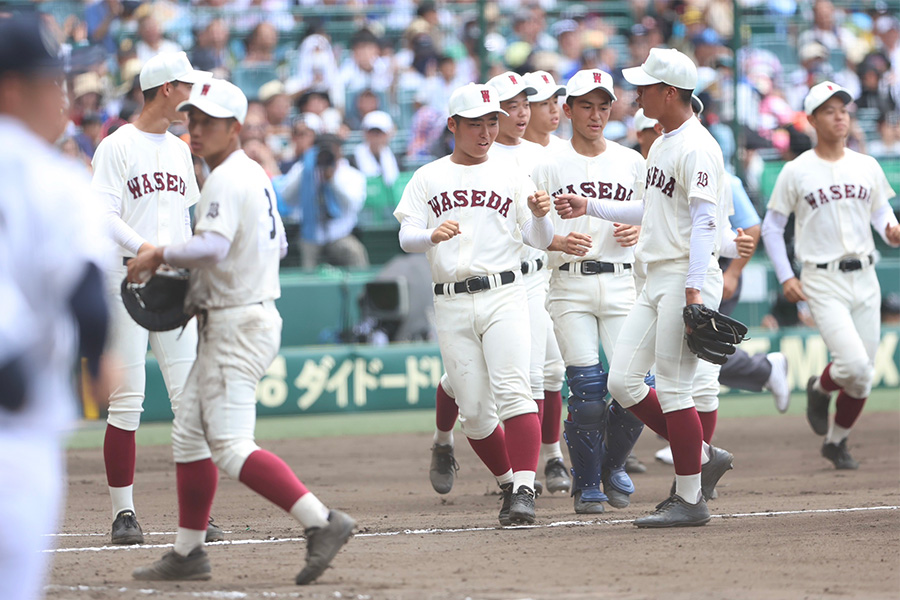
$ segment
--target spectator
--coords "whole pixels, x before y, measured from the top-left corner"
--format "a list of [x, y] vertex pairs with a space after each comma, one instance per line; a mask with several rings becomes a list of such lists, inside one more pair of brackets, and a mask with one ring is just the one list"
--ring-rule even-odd
[[557, 41], [545, 32], [546, 26], [544, 12], [539, 6], [522, 6], [515, 14], [513, 21], [513, 35], [509, 38], [510, 45], [516, 42], [525, 42], [535, 50], [555, 51], [557, 47]]
[[831, 78], [833, 70], [829, 62], [829, 49], [818, 42], [810, 42], [800, 48], [798, 55], [802, 66], [790, 74], [788, 78], [788, 85], [786, 89], [786, 98], [791, 107], [800, 111], [804, 99], [812, 86], [820, 82]]
[[425, 89], [421, 89], [416, 96], [414, 104], [414, 112], [410, 128], [410, 137], [406, 155], [408, 163], [421, 164], [441, 155], [432, 150], [443, 132], [447, 130], [446, 120], [447, 120], [446, 105], [440, 109], [433, 107], [429, 102], [429, 92]]
[[275, 27], [271, 24], [267, 22], [261, 22], [253, 28], [245, 41], [246, 53], [241, 63], [242, 66], [265, 66], [274, 65], [275, 61], [275, 51], [278, 40], [278, 33]]
[[190, 54], [191, 63], [199, 70], [212, 71], [217, 77], [226, 76], [235, 65], [235, 61], [228, 48], [230, 34], [228, 26], [222, 18], [214, 18], [202, 29], [196, 34], [196, 42]]
[[393, 75], [389, 61], [380, 56], [380, 47], [378, 38], [369, 30], [364, 28], [355, 33], [350, 43], [351, 54], [345, 61], [341, 67], [340, 78], [348, 98], [365, 89], [370, 89], [376, 92], [384, 92], [389, 89], [393, 81]]
[[868, 144], [868, 153], [874, 156], [900, 156], [900, 113], [894, 111], [880, 114], [877, 121], [879, 137]]
[[465, 84], [457, 78], [456, 62], [453, 58], [447, 55], [443, 55], [438, 58], [437, 66], [438, 68], [434, 76], [430, 77], [422, 84], [422, 88], [426, 90], [430, 105], [436, 110], [441, 111], [445, 111], [451, 94], [458, 86]]
[[276, 79], [268, 82], [259, 88], [258, 98], [264, 109], [268, 127], [266, 133], [265, 143], [271, 151], [277, 162], [282, 161], [290, 146], [290, 138], [291, 134], [290, 119], [291, 102], [289, 97], [286, 93], [284, 85], [281, 81]]
[[158, 22], [155, 16], [151, 14], [147, 14], [140, 18], [138, 22], [138, 35], [139, 39], [136, 45], [137, 58], [144, 64], [151, 58], [161, 53], [168, 52], [177, 52], [181, 51], [181, 47], [176, 43], [163, 37], [162, 31]]
[[[72, 89], [73, 103], [69, 114], [76, 125], [81, 125], [82, 121], [83, 115], [90, 113], [99, 113], [104, 110], [103, 103], [103, 86], [99, 75], [95, 72], [91, 71], [76, 76], [73, 82]], [[104, 121], [107, 115], [103, 115]]]
[[706, 28], [692, 39], [695, 60], [698, 67], [713, 67], [717, 57], [725, 52], [721, 37], [713, 28]]
[[282, 173], [286, 173], [299, 161], [301, 161], [304, 155], [315, 143], [316, 136], [322, 133], [322, 121], [317, 115], [310, 113], [304, 113], [294, 118], [292, 125], [292, 157], [283, 161], [280, 165], [280, 169]]
[[81, 133], [75, 136], [75, 140], [81, 150], [89, 159], [93, 159], [94, 153], [101, 139], [102, 128], [103, 122], [99, 114], [92, 112], [84, 114], [81, 120]]
[[293, 75], [286, 83], [286, 87], [289, 94], [299, 96], [312, 91], [322, 92], [331, 97], [338, 106], [344, 106], [344, 88], [340, 78], [339, 71], [332, 47], [321, 22], [313, 19], [309, 24], [304, 38], [298, 50]]
[[284, 207], [281, 212], [286, 221], [299, 221], [301, 225], [300, 249], [302, 267], [311, 269], [324, 262], [336, 266], [366, 267], [369, 263], [366, 249], [352, 233], [366, 198], [366, 177], [342, 158], [340, 139], [333, 136], [321, 136], [314, 147], [307, 151], [304, 156], [285, 176], [276, 182], [280, 205]]
[[394, 132], [394, 124], [389, 114], [382, 111], [374, 111], [367, 114], [363, 120], [364, 141], [355, 147], [354, 152], [355, 167], [361, 171], [366, 177], [380, 177], [387, 187], [391, 187], [397, 179], [399, 172], [398, 164], [389, 144]]
[[581, 63], [581, 57], [583, 49], [581, 41], [581, 36], [578, 23], [570, 18], [556, 22], [551, 28], [551, 30], [558, 40], [558, 46], [561, 57], [559, 67], [559, 72], [563, 81], [567, 80], [576, 72], [580, 69]]
[[336, 134], [341, 131], [343, 119], [340, 112], [332, 106], [328, 93], [323, 91], [315, 90], [310, 90], [301, 96], [297, 103], [297, 108], [299, 113], [310, 113], [314, 114], [320, 118], [322, 122], [322, 130], [326, 133]]
[[856, 38], [850, 30], [837, 24], [835, 17], [835, 8], [831, 0], [816, 0], [813, 6], [813, 26], [800, 34], [797, 41], [797, 46], [801, 48], [805, 45], [814, 42], [819, 43], [830, 51], [840, 50], [845, 52], [855, 44]]
[[877, 35], [877, 47], [884, 56], [889, 64], [890, 72], [886, 79], [885, 83], [892, 98], [896, 101], [900, 98], [900, 23], [896, 16], [885, 15], [878, 18], [875, 23], [875, 31]]
[[857, 107], [863, 109], [876, 109], [881, 112], [896, 110], [896, 103], [895, 99], [886, 83], [888, 70], [889, 66], [885, 57], [879, 53], [871, 53], [860, 63], [858, 70], [861, 91], [859, 96], [856, 100]]

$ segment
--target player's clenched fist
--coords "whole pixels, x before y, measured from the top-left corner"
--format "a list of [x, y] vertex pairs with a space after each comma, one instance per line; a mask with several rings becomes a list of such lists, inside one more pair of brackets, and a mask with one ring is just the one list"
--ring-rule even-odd
[[533, 195], [528, 197], [528, 205], [533, 215], [538, 218], [543, 217], [548, 214], [551, 207], [551, 202], [549, 194], [546, 191], [540, 190]]
[[887, 239], [891, 244], [895, 246], [900, 245], [900, 224], [895, 224], [893, 225], [888, 225], [886, 228], [886, 235]]
[[566, 219], [576, 218], [585, 215], [588, 201], [587, 198], [573, 194], [565, 193], [555, 196], [554, 204], [557, 211], [561, 218]]
[[747, 258], [753, 255], [756, 246], [756, 242], [753, 237], [745, 233], [742, 228], [737, 228], [737, 235], [734, 240], [739, 254], [740, 258]]
[[460, 233], [459, 224], [457, 221], [447, 220], [437, 227], [433, 232], [431, 236], [432, 242], [436, 244], [449, 240]]
[[802, 289], [802, 286], [799, 279], [795, 277], [786, 280], [783, 284], [783, 293], [786, 299], [792, 303], [796, 303], [800, 301], [806, 301], [807, 299]]

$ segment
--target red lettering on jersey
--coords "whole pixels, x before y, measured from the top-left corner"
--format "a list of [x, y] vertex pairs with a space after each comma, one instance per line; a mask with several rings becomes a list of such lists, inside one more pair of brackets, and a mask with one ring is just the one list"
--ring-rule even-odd
[[468, 206], [468, 199], [466, 191], [460, 190], [456, 190], [454, 194], [455, 201], [454, 206], [459, 207], [464, 207]]
[[184, 180], [182, 178], [178, 177], [179, 184], [178, 189], [178, 193], [179, 191], [180, 195], [185, 196], [186, 190], [186, 184]]
[[165, 189], [165, 186], [163, 178], [163, 172], [155, 172], [153, 175], [156, 186], [156, 191], [160, 191]]
[[593, 74], [593, 78], [595, 83], [601, 83], [602, 73], [600, 72], [594, 72]]
[[501, 196], [495, 192], [492, 192], [487, 202], [487, 207], [491, 208], [496, 210], [500, 208], [500, 204], [502, 200]]
[[672, 197], [674, 192], [676, 183], [674, 178], [672, 176], [661, 191], [665, 194], [670, 198]]
[[832, 200], [838, 200], [843, 197], [840, 185], [832, 185], [829, 189], [832, 195]]
[[210, 90], [211, 87], [210, 84], [204, 84], [201, 90], [201, 96], [206, 96]]
[[167, 174], [167, 191], [178, 191], [178, 176], [171, 174]]
[[442, 211], [445, 212], [450, 210], [454, 207], [447, 192], [442, 192], [441, 195], [442, 200], [441, 205]]
[[142, 174], [143, 190], [144, 194], [152, 194], [154, 191], [154, 189], [149, 178], [147, 174]]
[[846, 198], [856, 198], [855, 186], [851, 184], [845, 184], [844, 189]]
[[482, 98], [484, 103], [489, 103], [490, 101], [490, 91], [488, 90], [482, 90], [481, 92]]
[[434, 213], [435, 217], [439, 217], [441, 213], [440, 203], [439, 202], [437, 196], [429, 200], [428, 203]]
[[704, 172], [700, 171], [698, 174], [698, 179], [697, 183], [698, 187], [708, 187], [708, 174]]
[[503, 205], [499, 210], [498, 212], [505, 217], [508, 217], [508, 214], [509, 208], [512, 203], [512, 199], [506, 199], [505, 203]]
[[478, 190], [473, 190], [471, 196], [472, 194], [471, 206], [476, 207], [480, 207], [485, 206], [485, 200], [486, 192]]
[[804, 195], [804, 200], [814, 209], [818, 208], [818, 206], [815, 200], [815, 196], [814, 193], [811, 193], [805, 196]]
[[141, 187], [137, 177], [136, 177], [127, 181], [127, 185], [129, 192], [133, 195], [133, 199], [137, 199], [142, 197]]
[[610, 199], [612, 196], [612, 184], [604, 182], [599, 182], [598, 198], [603, 199]]
[[584, 196], [590, 198], [596, 198], [596, 193], [595, 188], [593, 182], [582, 182], [580, 186], [581, 191]]
[[626, 188], [620, 184], [617, 184], [615, 193], [612, 200], [621, 201], [626, 201], [627, 197], [629, 194], [627, 188]]
[[869, 191], [866, 187], [860, 186], [859, 187], [857, 198], [860, 200], [868, 200], [870, 195]]

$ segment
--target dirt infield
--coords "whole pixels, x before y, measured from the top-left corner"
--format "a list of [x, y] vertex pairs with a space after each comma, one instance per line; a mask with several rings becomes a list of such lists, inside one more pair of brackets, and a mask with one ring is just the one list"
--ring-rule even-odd
[[[111, 549], [56, 552], [46, 597], [53, 599], [214, 598], [472, 599], [477, 600], [616, 598], [898, 598], [900, 586], [900, 510], [880, 508], [900, 505], [900, 413], [863, 413], [850, 445], [862, 468], [855, 472], [836, 472], [819, 454], [820, 443], [801, 416], [739, 418], [721, 421], [715, 441], [735, 453], [735, 470], [724, 476], [710, 510], [716, 517], [706, 527], [675, 530], [638, 530], [628, 521], [647, 512], [666, 495], [673, 472], [651, 458], [661, 442], [651, 433], [643, 435], [637, 449], [650, 471], [634, 477], [638, 489], [628, 509], [607, 511], [604, 521], [575, 517], [570, 497], [544, 496], [538, 499], [538, 528], [496, 529], [499, 501], [486, 470], [457, 433], [460, 474], [451, 495], [438, 498], [428, 483], [430, 435], [372, 436], [269, 442], [266, 447], [281, 454], [328, 505], [350, 512], [360, 523], [360, 531], [316, 585], [302, 589], [291, 583], [305, 555], [302, 534], [291, 519], [235, 482], [223, 477], [213, 510], [216, 522], [246, 544], [210, 546], [214, 577], [210, 582], [150, 584], [131, 581], [131, 569], [156, 559], [166, 548]], [[83, 535], [58, 537], [60, 550], [104, 547], [111, 522], [100, 450], [69, 451], [70, 489], [63, 533]], [[137, 510], [145, 532], [173, 532], [177, 522], [173, 467], [168, 447], [147, 447], [138, 450]], [[147, 544], [171, 544], [174, 534], [147, 535]]]

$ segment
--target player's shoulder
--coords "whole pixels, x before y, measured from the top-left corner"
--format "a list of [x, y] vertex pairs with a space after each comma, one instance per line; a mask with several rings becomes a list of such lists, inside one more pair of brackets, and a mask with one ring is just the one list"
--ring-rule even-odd
[[644, 159], [642, 155], [634, 149], [614, 141], [607, 140], [607, 151], [610, 151], [611, 155], [623, 161], [642, 164], [644, 163]]
[[137, 129], [134, 125], [129, 123], [118, 128], [112, 133], [102, 139], [98, 145], [96, 152], [103, 154], [105, 151], [118, 150], [126, 150], [132, 147], [135, 137], [138, 133]]
[[243, 150], [236, 150], [210, 173], [204, 186], [205, 192], [209, 186], [210, 191], [214, 190], [218, 193], [231, 191], [238, 192], [268, 184], [270, 180], [264, 169], [260, 165], [245, 154]]
[[882, 171], [881, 165], [877, 159], [872, 156], [858, 152], [849, 148], [845, 148], [845, 159], [850, 162], [864, 166], [868, 170]]
[[452, 168], [452, 162], [449, 155], [447, 155], [425, 164], [416, 169], [413, 176], [416, 180], [421, 179], [430, 180], [441, 179], [448, 174], [448, 169]]

